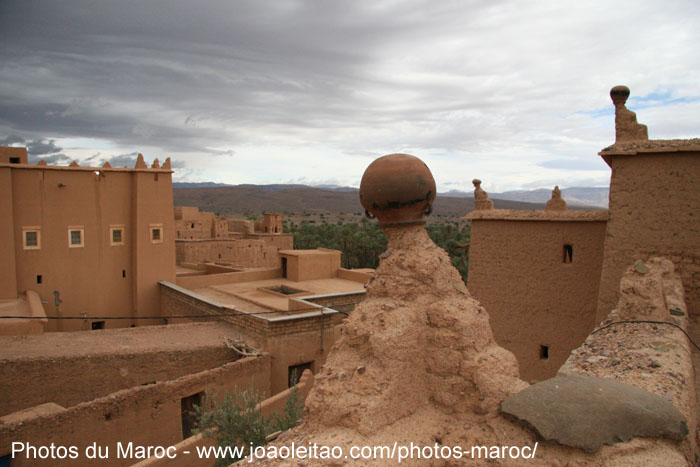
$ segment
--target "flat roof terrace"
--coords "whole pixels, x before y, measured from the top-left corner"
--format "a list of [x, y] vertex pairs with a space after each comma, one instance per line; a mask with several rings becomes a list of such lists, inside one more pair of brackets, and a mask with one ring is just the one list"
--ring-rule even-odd
[[26, 336], [0, 336], [0, 371], [4, 376], [3, 392], [4, 398], [0, 399], [0, 416], [43, 404], [53, 403], [65, 408], [125, 389], [172, 380], [188, 375], [215, 368], [240, 359], [240, 355], [226, 344], [225, 337], [236, 337], [235, 328], [226, 322], [206, 322], [143, 327], [54, 333]]
[[20, 360], [67, 358], [105, 354], [140, 354], [154, 352], [169, 352], [190, 351], [217, 347], [225, 349], [224, 337], [232, 337], [232, 329], [229, 324], [222, 322], [206, 322], [159, 326], [150, 326], [90, 331], [60, 332], [26, 336], [0, 336], [0, 364]]
[[215, 301], [228, 308], [233, 308], [253, 313], [264, 312], [269, 316], [270, 311], [275, 311], [285, 312], [289, 311], [289, 299], [309, 296], [338, 294], [350, 292], [364, 292], [364, 284], [360, 282], [341, 278], [331, 278], [303, 281], [297, 282], [282, 278], [277, 278], [249, 282], [215, 285], [191, 290], [194, 292]]

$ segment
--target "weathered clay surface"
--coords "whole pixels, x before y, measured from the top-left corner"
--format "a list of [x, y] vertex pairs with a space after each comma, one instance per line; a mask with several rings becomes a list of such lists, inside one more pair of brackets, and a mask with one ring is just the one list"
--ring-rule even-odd
[[652, 140], [617, 142], [613, 145], [607, 147], [600, 152], [601, 156], [607, 153], [616, 154], [634, 154], [648, 152], [673, 152], [700, 151], [700, 138], [695, 138], [691, 139]]
[[551, 199], [547, 201], [546, 206], [546, 211], [566, 211], [567, 207], [566, 201], [563, 200], [561, 192], [558, 186], [555, 186], [552, 192]]
[[672, 403], [655, 394], [640, 388], [608, 379], [577, 375], [559, 375], [553, 378], [536, 384], [505, 400], [501, 407], [502, 412], [513, 417], [533, 428], [544, 439], [590, 452], [598, 451], [603, 445], [629, 441], [635, 436], [665, 437], [680, 440], [688, 434], [688, 427], [682, 414]]
[[489, 210], [475, 210], [463, 217], [470, 220], [477, 219], [510, 220], [533, 220], [550, 221], [554, 222], [558, 221], [562, 222], [575, 221], [607, 221], [609, 216], [607, 210], [573, 210], [559, 211], [537, 210], [520, 210], [493, 209]]
[[[600, 329], [591, 334], [582, 346], [572, 352], [569, 358], [559, 371], [560, 375], [588, 375], [612, 379], [639, 387], [654, 393], [671, 402], [687, 417], [690, 433], [696, 434], [696, 421], [697, 407], [695, 391], [695, 380], [689, 341], [682, 331], [674, 326], [652, 323], [619, 323], [633, 320], [670, 322], [687, 330], [689, 321], [683, 288], [678, 272], [674, 272], [672, 262], [662, 258], [654, 258], [643, 263], [647, 270], [644, 274], [638, 272], [639, 267], [629, 266], [620, 285], [620, 305], [626, 309], [623, 319], [619, 309], [614, 310], [602, 324]], [[690, 460], [695, 459], [697, 445], [696, 436], [689, 436], [677, 447]], [[661, 311], [657, 306], [665, 302], [665, 316], [661, 316]], [[651, 317], [646, 312], [653, 309], [655, 314]], [[600, 450], [613, 449], [621, 445]]]
[[494, 205], [493, 201], [488, 198], [488, 194], [481, 187], [481, 180], [475, 178], [472, 182], [475, 188], [474, 193], [474, 201], [476, 210], [490, 210], [494, 209]]
[[[278, 437], [277, 444], [340, 446], [346, 454], [352, 446], [407, 446], [411, 444], [419, 446], [534, 446], [535, 432], [498, 413], [502, 400], [528, 387], [518, 377], [514, 356], [493, 342], [486, 312], [468, 293], [444, 252], [433, 244], [420, 226], [399, 229], [385, 229], [390, 241], [374, 280], [368, 285], [368, 297], [346, 320], [343, 333], [320, 371], [307, 401], [303, 425]], [[680, 442], [664, 438], [644, 437], [602, 448], [596, 453], [587, 453], [580, 449], [540, 441], [536, 458], [528, 461], [528, 465], [547, 466], [686, 466], [694, 454], [687, 438]], [[624, 376], [630, 384], [642, 387], [671, 401], [685, 413], [693, 413], [686, 396], [693, 393], [676, 384], [670, 399], [653, 387], [646, 387], [644, 374], [628, 370]], [[386, 465], [396, 463], [396, 459], [375, 458], [358, 460], [342, 459], [330, 464], [327, 460], [307, 459], [284, 465]], [[485, 459], [414, 459], [404, 459], [402, 465], [485, 465]], [[600, 349], [617, 341], [609, 334], [598, 347], [585, 347], [599, 360]], [[491, 465], [522, 465], [523, 460], [489, 459]], [[570, 362], [569, 372], [584, 372], [586, 363]], [[615, 379], [615, 368], [604, 368], [598, 376]], [[692, 367], [680, 365], [677, 376], [692, 375]], [[642, 364], [642, 356], [628, 355], [632, 364]], [[258, 465], [279, 465], [279, 460], [267, 459]], [[681, 356], [668, 354], [670, 366]]]
[[659, 258], [653, 258], [646, 262], [639, 260], [627, 270], [620, 282], [619, 299], [616, 317], [621, 320], [639, 319], [654, 320], [665, 320], [669, 318], [669, 311], [666, 301], [666, 295], [672, 295], [663, 289], [672, 287], [673, 279], [677, 279], [673, 264], [669, 261]]
[[631, 91], [625, 86], [616, 86], [611, 89], [610, 94], [615, 107], [616, 142], [621, 142], [643, 140], [648, 140], [648, 135], [647, 127], [637, 122], [636, 114], [626, 108], [625, 103]]
[[497, 412], [499, 400], [526, 385], [518, 379], [517, 363], [512, 354], [497, 346], [493, 338], [485, 311], [469, 294], [457, 271], [451, 266], [448, 255], [431, 241], [421, 226], [384, 229], [389, 239], [389, 247], [375, 277], [368, 286], [368, 297], [347, 320], [340, 340], [330, 355], [307, 402], [310, 424], [319, 430], [324, 426], [346, 426], [366, 436], [422, 410], [472, 411], [483, 414]]

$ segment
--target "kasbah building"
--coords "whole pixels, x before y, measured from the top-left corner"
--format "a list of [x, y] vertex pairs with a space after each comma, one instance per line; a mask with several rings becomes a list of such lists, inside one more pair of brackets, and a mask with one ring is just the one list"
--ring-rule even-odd
[[[303, 374], [297, 386], [306, 401], [303, 423], [273, 442], [280, 446], [315, 442], [341, 446], [410, 443], [422, 446], [538, 446], [531, 465], [699, 465], [696, 369], [700, 359], [700, 140], [652, 140], [625, 103], [630, 90], [620, 85], [610, 90], [615, 110], [615, 143], [599, 152], [611, 169], [609, 210], [568, 210], [556, 186], [545, 210], [515, 211], [496, 209], [475, 178], [475, 210], [465, 216], [471, 221], [470, 270], [466, 287], [446, 256], [427, 236], [420, 220], [435, 199], [434, 182], [427, 166], [412, 156], [394, 155], [378, 159], [366, 171], [360, 191], [363, 204], [390, 240], [377, 271], [342, 269], [338, 250], [293, 250], [291, 235], [282, 232], [280, 214], [266, 214], [262, 222], [221, 218], [193, 207], [173, 207], [170, 161], [146, 163], [140, 155], [134, 168], [31, 165], [24, 148], [0, 148], [0, 265], [0, 465], [210, 466], [214, 461], [184, 454], [213, 441], [193, 433], [192, 407], [203, 402], [207, 389], [221, 394], [253, 385], [267, 397], [260, 406], [266, 416], [283, 409], [294, 374]], [[174, 446], [177, 458], [31, 459], [21, 453], [12, 456], [13, 441], [24, 446], [74, 446], [82, 454], [90, 445]], [[498, 450], [491, 458], [404, 458], [406, 465], [523, 465]], [[405, 192], [422, 202], [411, 212], [393, 207]], [[335, 464], [390, 465], [397, 459], [340, 460]], [[289, 465], [328, 465], [328, 461], [306, 459]], [[397, 194], [371, 188], [402, 185]]]

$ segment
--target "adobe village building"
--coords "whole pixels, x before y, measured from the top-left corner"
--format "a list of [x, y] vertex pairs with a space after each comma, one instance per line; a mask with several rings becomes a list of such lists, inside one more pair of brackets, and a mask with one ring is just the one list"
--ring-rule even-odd
[[522, 377], [529, 382], [552, 377], [570, 355], [617, 304], [619, 283], [625, 270], [636, 261], [662, 256], [674, 262], [683, 282], [691, 321], [691, 334], [700, 338], [700, 186], [700, 140], [648, 140], [646, 126], [638, 124], [634, 113], [624, 107], [630, 90], [621, 86], [612, 89], [611, 94], [616, 110], [616, 142], [599, 153], [612, 169], [608, 210], [584, 211], [568, 211], [557, 186], [544, 211], [515, 211], [494, 209], [487, 195], [475, 179], [475, 196], [477, 209], [465, 216], [471, 220], [470, 270], [468, 280], [468, 289], [488, 309], [496, 340], [517, 356]]
[[[46, 316], [51, 317], [76, 316], [85, 318], [67, 320], [51, 319], [43, 323], [36, 320], [2, 320], [0, 334], [41, 333], [45, 325], [45, 331], [75, 331], [163, 323], [157, 319], [136, 319], [160, 316], [159, 280], [175, 280], [174, 231], [170, 159], [161, 168], [157, 160], [148, 168], [140, 154], [135, 168], [91, 167], [80, 167], [74, 162], [68, 167], [51, 166], [42, 161], [35, 165], [28, 164], [26, 148], [0, 148], [0, 211], [5, 219], [0, 227], [0, 314], [7, 316]], [[120, 320], [104, 320], [100, 317], [127, 317]]]
[[177, 263], [199, 263], [210, 262], [238, 268], [281, 267], [281, 258], [277, 253], [281, 250], [291, 250], [293, 246], [293, 235], [283, 233], [281, 214], [265, 213], [263, 222], [239, 219], [225, 219], [208, 212], [199, 212], [198, 208], [177, 206], [175, 210], [176, 252]]
[[[301, 376], [305, 370], [318, 371], [337, 336], [335, 327], [364, 297], [364, 285], [373, 271], [340, 268], [340, 252], [333, 250], [292, 250], [292, 236], [282, 233], [282, 215], [266, 214], [263, 222], [221, 219], [193, 208], [173, 208], [170, 160], [160, 167], [157, 160], [149, 168], [139, 154], [135, 168], [49, 166], [42, 162], [28, 165], [26, 148], [1, 148], [0, 169], [3, 215], [12, 221], [2, 226], [2, 280], [0, 314], [13, 317], [0, 322], [0, 368], [5, 376], [0, 411], [0, 460], [5, 462], [13, 441], [20, 440], [35, 445], [75, 445], [83, 449], [93, 442], [113, 446], [118, 441], [147, 445], [172, 445], [192, 435], [192, 405], [201, 403], [207, 388], [222, 393], [246, 389], [251, 382], [270, 399], [263, 404], [268, 414], [283, 407], [292, 375]], [[109, 465], [132, 465], [135, 459], [111, 459]], [[14, 459], [11, 465], [35, 465], [30, 461]], [[176, 264], [176, 251], [190, 261]], [[310, 375], [299, 383], [308, 387]]]
[[[26, 196], [57, 186], [47, 202], [61, 201], [58, 174], [78, 173], [69, 182], [101, 183], [122, 174], [132, 177], [130, 199], [130, 219], [106, 220], [104, 206], [75, 221], [57, 211], [55, 223], [42, 217], [12, 220], [13, 255], [2, 249], [3, 259], [23, 258], [25, 245], [43, 252], [48, 230], [63, 230], [64, 240], [89, 242], [96, 217], [107, 233], [124, 224], [126, 236], [147, 231], [130, 245], [132, 268], [148, 267], [133, 264], [160, 258], [139, 290], [153, 291], [156, 321], [168, 325], [0, 338], [0, 363], [8, 396], [0, 406], [0, 460], [9, 453], [11, 441], [85, 446], [91, 443], [177, 444], [178, 461], [146, 460], [139, 465], [211, 465], [184, 452], [211, 441], [192, 435], [190, 408], [202, 400], [206, 388], [228, 391], [247, 387], [250, 381], [271, 397], [262, 405], [266, 413], [279, 409], [287, 398], [290, 372], [308, 370], [300, 384], [307, 397], [305, 422], [280, 443], [349, 445], [492, 445], [525, 446], [541, 440], [533, 465], [695, 465], [697, 461], [697, 399], [693, 358], [700, 362], [683, 330], [698, 337], [700, 205], [700, 140], [648, 141], [634, 114], [624, 107], [625, 88], [614, 88], [617, 143], [601, 152], [612, 168], [609, 211], [568, 211], [556, 187], [546, 210], [525, 212], [496, 210], [476, 179], [468, 289], [442, 250], [434, 246], [419, 223], [434, 199], [434, 179], [410, 156], [380, 158], [386, 169], [373, 172], [399, 194], [428, 187], [411, 213], [376, 212], [371, 201], [381, 195], [361, 189], [390, 241], [377, 271], [341, 269], [339, 251], [290, 249], [277, 229], [282, 220], [273, 214], [260, 224], [224, 220], [188, 207], [173, 211], [169, 169], [143, 164], [131, 169], [68, 168], [29, 165], [15, 147], [1, 153], [0, 176], [14, 183], [0, 206], [14, 215], [38, 203], [21, 201], [18, 177], [28, 173], [43, 174]], [[69, 308], [51, 309], [53, 297], [31, 282], [38, 273], [13, 260], [14, 287], [3, 289], [2, 312], [67, 316]], [[241, 248], [251, 256], [240, 260], [221, 245], [260, 240], [264, 243]], [[170, 247], [169, 258], [156, 257], [148, 248], [159, 235]], [[151, 212], [148, 203], [166, 202], [169, 219], [137, 215]], [[95, 266], [109, 244], [101, 244], [90, 266], [93, 275], [108, 274]], [[15, 335], [36, 331], [29, 319], [15, 323]], [[177, 238], [191, 260], [174, 264]], [[421, 183], [401, 181], [395, 176], [417, 170]], [[108, 465], [132, 465], [141, 460], [109, 458]], [[89, 210], [100, 191], [91, 199], [70, 199]], [[157, 192], [151, 183], [168, 182], [169, 189]], [[636, 403], [654, 407], [650, 413], [635, 410]], [[407, 465], [426, 465], [426, 460], [404, 461]], [[37, 465], [16, 458], [11, 465]], [[89, 317], [77, 329], [92, 328]], [[102, 302], [87, 303], [100, 313]], [[265, 262], [276, 248], [274, 264]], [[385, 465], [382, 459], [360, 463]], [[79, 465], [55, 460], [51, 465]], [[85, 234], [73, 234], [82, 224]]]

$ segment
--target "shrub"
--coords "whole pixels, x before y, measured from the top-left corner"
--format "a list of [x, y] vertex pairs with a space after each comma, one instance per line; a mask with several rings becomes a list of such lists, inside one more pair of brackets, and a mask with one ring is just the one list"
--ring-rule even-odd
[[243, 391], [232, 394], [226, 393], [221, 403], [217, 402], [216, 395], [207, 391], [206, 400], [211, 401], [208, 408], [200, 406], [195, 406], [195, 413], [198, 427], [195, 432], [204, 434], [208, 437], [214, 437], [219, 446], [241, 446], [244, 450], [243, 457], [237, 458], [230, 456], [216, 460], [215, 467], [227, 466], [249, 455], [251, 449], [266, 444], [266, 438], [268, 434], [278, 431], [283, 431], [294, 427], [301, 415], [303, 408], [303, 402], [300, 397], [298, 388], [293, 386], [288, 397], [282, 414], [274, 413], [268, 418], [264, 417], [260, 409], [261, 395], [253, 385], [252, 379], [249, 388]]

